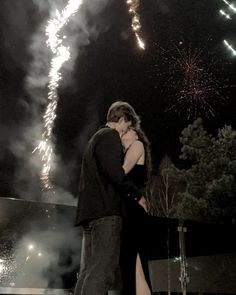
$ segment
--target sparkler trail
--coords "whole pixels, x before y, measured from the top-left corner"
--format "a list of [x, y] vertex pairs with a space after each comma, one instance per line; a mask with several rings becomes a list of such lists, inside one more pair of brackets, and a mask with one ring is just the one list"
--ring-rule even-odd
[[45, 189], [51, 189], [52, 187], [49, 180], [49, 175], [51, 168], [51, 164], [53, 155], [53, 151], [52, 140], [51, 140], [53, 124], [56, 117], [56, 110], [58, 99], [58, 94], [57, 90], [61, 79], [61, 75], [60, 70], [62, 66], [70, 57], [70, 48], [63, 46], [63, 40], [65, 36], [61, 37], [59, 33], [64, 26], [69, 22], [69, 18], [78, 11], [79, 8], [82, 3], [82, 0], [69, 0], [68, 4], [62, 12], [56, 11], [56, 18], [49, 20], [48, 24], [46, 28], [46, 34], [48, 38], [47, 44], [50, 48], [52, 52], [53, 56], [51, 60], [51, 65], [49, 73], [48, 96], [48, 104], [44, 116], [44, 130], [41, 141], [34, 151], [38, 150], [41, 155], [42, 153], [42, 162], [43, 164], [41, 174], [41, 178], [43, 185]]
[[131, 15], [132, 13], [132, 25], [131, 25], [136, 37], [138, 46], [143, 50], [145, 50], [145, 44], [143, 40], [140, 36], [139, 32], [141, 28], [140, 16], [139, 15], [137, 12], [137, 10], [139, 6], [139, 0], [127, 0], [126, 2], [128, 6], [128, 10]]
[[230, 2], [226, 0], [222, 0], [230, 9], [236, 13], [236, 7], [232, 4], [230, 4]]
[[[227, 48], [232, 52], [233, 56], [236, 56], [236, 51], [230, 43], [229, 45], [229, 42], [225, 40], [223, 40], [224, 43]], [[232, 4], [230, 4], [230, 2], [226, 0], [222, 0], [235, 14], [236, 12], [236, 7]], [[222, 10], [220, 10], [220, 13], [226, 17], [228, 19], [232, 19], [230, 15], [226, 13]]]
[[226, 18], [232, 20], [231, 16], [224, 11], [225, 10], [221, 10], [219, 11], [221, 15], [222, 15]]
[[226, 47], [231, 51], [234, 56], [236, 56], [236, 49], [234, 49], [232, 45], [231, 46], [227, 40], [225, 40], [223, 41]]
[[2, 242], [1, 249], [1, 254], [2, 258], [0, 258], [0, 282], [1, 286], [8, 285], [14, 286], [14, 281], [16, 269], [16, 264], [14, 261], [14, 260], [11, 249], [9, 249], [9, 244], [7, 245], [4, 241], [4, 245]]

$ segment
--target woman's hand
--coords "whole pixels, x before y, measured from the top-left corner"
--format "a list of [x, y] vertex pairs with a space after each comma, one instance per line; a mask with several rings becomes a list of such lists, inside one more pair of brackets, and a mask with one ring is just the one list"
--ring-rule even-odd
[[138, 201], [139, 205], [140, 205], [144, 208], [145, 212], [148, 212], [147, 206], [147, 202], [145, 198], [142, 196], [140, 200]]

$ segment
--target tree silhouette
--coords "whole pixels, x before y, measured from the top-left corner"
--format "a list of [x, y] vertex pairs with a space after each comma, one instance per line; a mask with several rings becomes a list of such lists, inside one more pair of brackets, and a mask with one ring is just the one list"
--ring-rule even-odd
[[220, 222], [231, 221], [235, 219], [236, 209], [236, 185], [235, 181], [236, 171], [236, 131], [230, 126], [225, 126], [218, 130], [218, 134], [216, 138], [205, 130], [201, 119], [197, 119], [194, 123], [183, 130], [180, 140], [183, 146], [182, 146], [180, 158], [184, 160], [190, 167], [179, 171], [185, 182], [186, 187], [185, 191], [179, 194], [179, 201], [177, 211], [178, 215], [183, 218], [188, 218], [201, 219]]

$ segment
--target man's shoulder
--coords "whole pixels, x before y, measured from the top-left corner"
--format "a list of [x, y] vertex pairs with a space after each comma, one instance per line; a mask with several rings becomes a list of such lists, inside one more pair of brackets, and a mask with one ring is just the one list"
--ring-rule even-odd
[[108, 148], [112, 146], [113, 148], [113, 149], [117, 146], [121, 147], [121, 142], [119, 134], [116, 130], [108, 127], [102, 127], [95, 133], [90, 142], [90, 144], [91, 144], [97, 148], [102, 147], [104, 150], [104, 146]]
[[104, 126], [105, 127], [100, 128], [94, 135], [96, 137], [106, 138], [110, 137], [119, 138], [119, 134], [118, 133], [115, 129]]

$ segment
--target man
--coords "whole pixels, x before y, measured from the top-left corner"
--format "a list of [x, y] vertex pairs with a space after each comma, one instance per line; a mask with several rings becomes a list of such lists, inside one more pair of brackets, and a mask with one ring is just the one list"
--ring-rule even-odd
[[88, 144], [83, 157], [79, 189], [79, 197], [77, 213], [76, 224], [83, 226], [83, 234], [80, 273], [75, 289], [75, 295], [105, 295], [113, 284], [115, 273], [118, 267], [120, 250], [120, 235], [124, 210], [122, 198], [127, 197], [134, 198], [141, 206], [146, 207], [145, 199], [136, 187], [126, 176], [122, 167], [123, 161], [123, 149], [120, 138], [125, 134], [130, 126], [137, 126], [139, 123], [139, 118], [132, 107], [126, 102], [119, 101], [112, 104], [108, 110], [106, 126], [102, 128], [93, 135]]

